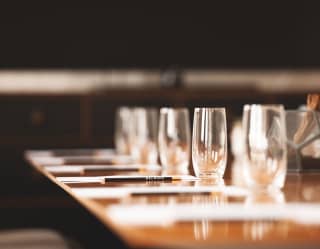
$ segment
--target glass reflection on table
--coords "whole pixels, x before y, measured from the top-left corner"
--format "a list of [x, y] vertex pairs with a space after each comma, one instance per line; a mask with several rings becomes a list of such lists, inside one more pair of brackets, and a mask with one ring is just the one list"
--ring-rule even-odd
[[[216, 192], [209, 195], [203, 195], [193, 196], [192, 200], [192, 204], [195, 204], [200, 205], [206, 207], [220, 207], [226, 205], [227, 205], [228, 199], [226, 195], [222, 192]], [[194, 236], [195, 240], [206, 240], [214, 231], [214, 224], [213, 222], [208, 220], [209, 219], [201, 219], [203, 220], [193, 222]], [[228, 224], [226, 223], [224, 224], [224, 228], [223, 230], [226, 235], [228, 231]]]
[[[288, 227], [287, 222], [283, 221], [261, 220], [257, 220], [255, 221], [248, 221], [243, 223], [243, 235], [246, 240], [254, 240], [252, 241], [262, 240], [269, 235], [273, 234], [274, 230], [277, 230], [277, 234], [280, 234], [284, 239], [288, 233]], [[275, 190], [271, 191], [262, 191], [258, 192], [254, 191], [250, 193], [247, 197], [245, 201], [245, 205], [249, 206], [259, 204], [271, 204], [282, 205], [286, 203], [285, 197], [284, 193], [280, 190]]]

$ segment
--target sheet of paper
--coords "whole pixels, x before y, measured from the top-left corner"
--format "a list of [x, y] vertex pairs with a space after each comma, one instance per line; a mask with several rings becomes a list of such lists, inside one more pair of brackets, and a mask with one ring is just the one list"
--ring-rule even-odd
[[131, 164], [133, 159], [129, 156], [119, 155], [106, 154], [108, 155], [92, 156], [38, 156], [40, 157], [35, 156], [31, 157], [31, 160], [38, 164], [55, 166], [65, 164], [108, 164], [112, 163], [127, 164]]
[[194, 181], [198, 179], [197, 177], [189, 175], [163, 175], [159, 176], [151, 175], [141, 175], [135, 174], [137, 175], [119, 175], [105, 176], [106, 183], [107, 182], [121, 182], [119, 181], [128, 182], [138, 182], [136, 181], [145, 182], [162, 182], [167, 180], [168, 181]]
[[127, 160], [131, 161], [131, 156], [122, 155], [104, 154], [106, 155], [101, 154], [103, 155], [81, 155], [63, 156], [59, 157], [62, 158], [66, 160], [67, 161], [75, 161], [82, 160], [87, 161], [94, 160], [115, 160]]
[[112, 165], [60, 165], [54, 166], [48, 165], [43, 167], [49, 172], [52, 173], [82, 173], [85, 171], [136, 171], [151, 170], [149, 171], [157, 170], [161, 170], [161, 167], [158, 165], [114, 165], [110, 164]]
[[103, 177], [97, 176], [93, 176], [91, 177], [57, 177], [56, 179], [61, 182], [64, 183], [101, 183], [103, 181]]
[[110, 192], [120, 193], [119, 198], [121, 198], [125, 195], [138, 195], [161, 194], [165, 195], [176, 194], [195, 194], [199, 193], [204, 194], [209, 194], [217, 192], [219, 193], [223, 193], [229, 196], [233, 196], [242, 197], [247, 195], [247, 191], [244, 189], [232, 186], [219, 187], [207, 186], [177, 186], [174, 185], [170, 186], [145, 186], [123, 187], [111, 187], [89, 188], [72, 188], [75, 194], [82, 197], [91, 198], [100, 198], [102, 199], [110, 197]]
[[63, 158], [53, 157], [49, 156], [45, 157], [47, 156], [43, 156], [39, 157], [32, 157], [31, 160], [38, 164], [43, 165], [61, 165], [65, 163], [63, 162], [65, 162]]
[[107, 188], [103, 187], [98, 187], [100, 188], [72, 188], [72, 191], [78, 196], [86, 198], [103, 199], [115, 198], [117, 199], [125, 197], [129, 195], [130, 195], [130, 191], [126, 188], [112, 187]]
[[53, 173], [71, 173], [79, 173], [83, 172], [83, 167], [81, 166], [71, 166], [73, 167], [61, 165], [59, 166], [47, 166], [46, 169], [48, 172]]
[[116, 155], [116, 153], [115, 149], [114, 149], [108, 148], [110, 149], [64, 149], [44, 150], [27, 150], [25, 153], [26, 156], [31, 157], [55, 157], [72, 155], [75, 156], [84, 156], [82, 155], [91, 156], [112, 155]]
[[252, 205], [250, 206], [242, 204], [221, 204], [214, 203], [210, 204], [179, 204], [167, 205], [155, 204], [147, 205], [143, 204], [139, 205], [116, 205], [110, 206], [107, 210], [107, 215], [116, 223], [140, 226], [157, 225], [168, 225], [176, 222], [191, 221], [245, 221], [268, 220], [274, 221], [277, 220], [289, 220], [301, 224], [316, 225], [320, 225], [320, 204], [303, 204], [299, 203], [283, 204], [266, 204]]

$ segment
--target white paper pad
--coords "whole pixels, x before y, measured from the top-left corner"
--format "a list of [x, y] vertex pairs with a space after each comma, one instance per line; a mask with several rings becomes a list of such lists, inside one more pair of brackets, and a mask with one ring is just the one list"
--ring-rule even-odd
[[228, 196], [242, 197], [247, 195], [247, 191], [244, 189], [232, 186], [219, 187], [205, 186], [136, 186], [134, 187], [110, 187], [88, 188], [72, 188], [73, 192], [77, 195], [81, 197], [101, 199], [110, 198], [110, 196], [115, 197], [121, 198], [125, 196], [131, 195], [166, 194], [191, 194], [204, 193], [211, 194], [209, 193], [219, 192], [223, 193]]
[[111, 161], [124, 164], [128, 164], [132, 163], [132, 159], [130, 156], [106, 154], [107, 155], [95, 156], [64, 156], [60, 157], [52, 156], [34, 156], [30, 159], [37, 163], [43, 165], [56, 165], [76, 163], [90, 164], [99, 163], [110, 163], [110, 160]]
[[53, 157], [67, 155], [81, 156], [82, 155], [98, 156], [105, 155], [116, 155], [116, 153], [115, 149], [108, 149], [63, 149], [43, 150], [29, 150], [24, 153], [28, 157]]
[[64, 160], [63, 158], [51, 157], [52, 156], [48, 157], [40, 156], [42, 157], [32, 157], [32, 161], [34, 161], [36, 163], [43, 165], [59, 165], [64, 164]]
[[99, 170], [104, 171], [122, 171], [129, 170], [127, 171], [133, 170], [131, 171], [148, 170], [159, 170], [162, 168], [158, 165], [60, 165], [56, 166], [44, 166], [47, 171], [51, 173], [81, 173], [87, 170], [88, 171], [92, 170], [99, 171]]
[[81, 197], [99, 199], [109, 199], [107, 198], [117, 199], [125, 197], [129, 195], [130, 195], [130, 193], [129, 188], [109, 187], [110, 188], [100, 187], [98, 188], [72, 188], [72, 190], [77, 196]]
[[[110, 183], [111, 182], [163, 182], [167, 180], [170, 181], [193, 181], [198, 180], [198, 178], [194, 176], [188, 175], [163, 175], [159, 176], [149, 175], [113, 175], [109, 176], [105, 176], [105, 181]], [[166, 179], [166, 177], [172, 178], [171, 179]]]
[[79, 173], [83, 172], [83, 167], [79, 166], [66, 166], [63, 165], [59, 166], [49, 166], [45, 167], [48, 172], [53, 173]]
[[153, 225], [157, 226], [162, 225], [168, 225], [176, 222], [191, 221], [200, 221], [204, 220], [211, 221], [237, 221], [270, 220], [290, 220], [301, 224], [312, 225], [320, 225], [320, 204], [304, 204], [296, 203], [280, 205], [281, 204], [262, 204], [250, 206], [246, 206], [243, 204], [224, 204], [218, 205], [214, 203], [210, 204], [185, 204], [163, 205], [159, 204], [143, 205], [116, 205], [110, 206], [107, 210], [108, 216], [116, 223], [141, 226]]
[[56, 179], [61, 182], [66, 183], [101, 183], [103, 181], [103, 177], [97, 176], [93, 176], [91, 177], [57, 177]]

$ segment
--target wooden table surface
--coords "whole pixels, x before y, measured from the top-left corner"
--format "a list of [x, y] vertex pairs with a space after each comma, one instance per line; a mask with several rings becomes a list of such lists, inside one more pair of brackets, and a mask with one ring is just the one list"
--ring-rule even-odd
[[[96, 199], [78, 196], [73, 190], [74, 187], [81, 188], [91, 187], [96, 188], [106, 187], [105, 184], [97, 183], [65, 184], [57, 180], [57, 176], [48, 172], [42, 164], [37, 162], [35, 155], [40, 155], [33, 152], [27, 152], [26, 158], [32, 166], [68, 193], [100, 220], [109, 229], [113, 231], [131, 248], [218, 248], [268, 248], [272, 247], [287, 248], [320, 248], [320, 224], [300, 224], [286, 220], [272, 220], [212, 221], [204, 219], [182, 222], [176, 222], [168, 224], [136, 225], [124, 224], [111, 218], [107, 208], [111, 205], [118, 204], [124, 205], [137, 204], [157, 204], [172, 205], [176, 203], [216, 203], [220, 204], [235, 203], [243, 203], [248, 200], [244, 197], [231, 197], [218, 192], [208, 195], [202, 194], [168, 195], [153, 195], [127, 196], [119, 199], [101, 198]], [[287, 174], [285, 188], [275, 195], [257, 195], [255, 201], [262, 203], [320, 203], [320, 173]], [[90, 175], [107, 175], [111, 172], [95, 172]], [[111, 186], [128, 186], [128, 184], [116, 183]], [[161, 185], [173, 185], [182, 183], [161, 183]], [[229, 186], [230, 180], [225, 178], [225, 184]], [[193, 181], [185, 184], [193, 185]], [[137, 185], [146, 185], [144, 182]], [[62, 152], [68, 154], [68, 151]]]

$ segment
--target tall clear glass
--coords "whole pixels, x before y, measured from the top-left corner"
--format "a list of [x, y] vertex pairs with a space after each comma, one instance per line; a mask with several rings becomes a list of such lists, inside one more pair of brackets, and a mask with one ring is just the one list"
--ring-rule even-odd
[[132, 133], [133, 129], [132, 122], [132, 109], [128, 107], [121, 107], [116, 110], [115, 124], [115, 137], [114, 135], [115, 146], [117, 154], [124, 155], [131, 155], [130, 137]]
[[244, 105], [243, 124], [245, 144], [245, 176], [247, 184], [257, 189], [268, 189], [281, 188], [283, 187], [286, 174], [287, 164], [287, 159], [286, 132], [284, 107], [281, 105]]
[[195, 108], [193, 126], [192, 149], [192, 159], [194, 170], [196, 175], [203, 179], [214, 178], [222, 178], [224, 174], [227, 160], [227, 136], [226, 115], [225, 108]]
[[144, 108], [134, 108], [132, 111], [132, 124], [133, 131], [130, 137], [131, 149], [131, 154], [135, 162], [141, 164], [157, 164], [158, 160], [158, 148], [157, 144], [158, 126], [158, 110], [155, 108]]
[[165, 170], [169, 173], [188, 173], [189, 160], [190, 156], [190, 132], [189, 117], [189, 113], [187, 108], [161, 108], [160, 112], [159, 131], [158, 139], [160, 159], [162, 165]]

